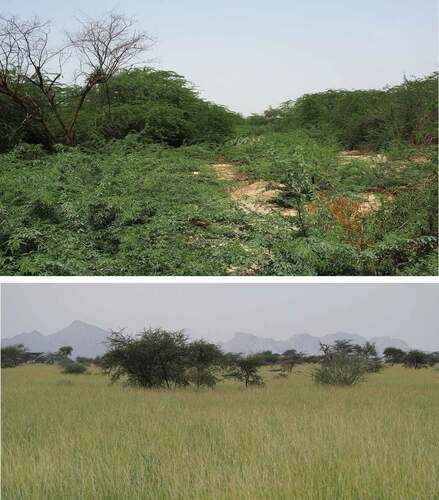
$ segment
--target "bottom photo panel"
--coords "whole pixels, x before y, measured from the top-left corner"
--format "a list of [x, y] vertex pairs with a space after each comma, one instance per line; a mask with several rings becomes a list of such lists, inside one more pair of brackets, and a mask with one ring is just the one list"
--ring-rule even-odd
[[427, 499], [439, 499], [439, 284], [431, 283], [201, 283], [18, 283], [1, 285], [1, 307], [2, 499]]

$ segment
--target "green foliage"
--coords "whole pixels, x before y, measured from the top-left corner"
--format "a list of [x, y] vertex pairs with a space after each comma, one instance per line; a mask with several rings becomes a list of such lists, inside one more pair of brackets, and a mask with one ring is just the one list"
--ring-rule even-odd
[[[415, 146], [394, 137], [381, 156], [340, 154], [338, 139], [332, 134], [308, 128], [289, 128], [284, 132], [273, 131], [283, 119], [284, 114], [271, 109], [269, 127], [243, 125], [238, 117], [201, 100], [183, 78], [173, 73], [145, 69], [120, 73], [105, 87], [97, 87], [88, 97], [77, 130], [82, 148], [53, 147], [50, 155], [40, 146], [21, 144], [8, 153], [0, 155], [0, 268], [3, 275], [214, 275], [237, 274], [277, 275], [404, 275], [436, 275], [438, 271], [437, 255], [438, 231], [437, 151], [434, 146]], [[267, 203], [267, 214], [250, 212], [229, 192], [254, 180], [265, 182], [267, 191], [277, 193]], [[229, 161], [235, 170], [237, 179], [219, 180], [211, 164]], [[222, 124], [229, 130], [235, 127], [237, 135], [220, 145], [227, 133]], [[282, 215], [284, 208], [297, 210], [294, 215]], [[169, 147], [171, 145], [195, 143], [189, 146]]]
[[67, 374], [81, 374], [86, 373], [87, 369], [87, 365], [77, 362], [70, 361], [63, 364], [63, 368], [62, 373]]
[[222, 362], [222, 353], [216, 345], [200, 340], [190, 342], [182, 330], [170, 331], [149, 328], [136, 337], [127, 336], [123, 331], [113, 332], [108, 340], [109, 351], [103, 356], [101, 365], [110, 376], [113, 382], [122, 377], [126, 378], [128, 384], [149, 388], [160, 388], [183, 387], [193, 383], [197, 387], [204, 386], [213, 387], [218, 380], [215, 374], [215, 370]]
[[[24, 157], [32, 155], [32, 147], [34, 144], [39, 151], [41, 143], [48, 147], [48, 139], [44, 130], [40, 123], [36, 121], [32, 121], [26, 116], [26, 112], [15, 102], [5, 95], [0, 95], [0, 153], [9, 151], [16, 146], [22, 144], [21, 153]], [[47, 104], [40, 95], [38, 90], [30, 83], [23, 83], [25, 93], [30, 96], [38, 103], [42, 110], [48, 111]]]
[[[141, 68], [121, 71], [106, 83], [97, 85], [87, 96], [78, 118], [75, 134], [75, 143], [92, 148], [101, 147], [110, 140], [123, 138], [132, 133], [139, 133], [144, 142], [154, 142], [174, 146], [178, 146], [199, 143], [221, 143], [232, 135], [234, 125], [240, 121], [241, 117], [221, 106], [203, 100], [193, 86], [183, 77], [171, 71], [161, 71], [150, 68]], [[37, 150], [32, 147], [41, 148], [40, 144], [44, 144], [47, 149], [56, 149], [53, 139], [61, 143], [66, 140], [64, 133], [38, 89], [31, 84], [26, 90], [45, 113], [45, 120], [55, 138], [48, 138], [47, 131], [36, 122], [26, 119], [21, 108], [5, 96], [0, 96], [0, 105], [2, 112], [0, 119], [0, 153], [8, 150], [20, 143], [32, 143], [19, 147], [17, 153], [25, 160], [36, 159]], [[78, 101], [79, 89], [74, 86], [66, 86], [56, 91], [62, 96], [58, 104], [60, 116], [67, 124], [73, 114]]]
[[429, 365], [433, 367], [437, 364], [439, 363], [439, 351], [435, 351], [428, 354], [428, 361]]
[[258, 355], [261, 361], [262, 365], [273, 365], [279, 362], [281, 358], [281, 355], [277, 353], [273, 353], [272, 351], [263, 351], [259, 353], [258, 354]]
[[131, 337], [122, 331], [113, 332], [108, 340], [109, 351], [104, 355], [104, 365], [113, 382], [125, 375], [129, 384], [148, 388], [157, 387], [173, 387], [184, 386], [188, 384], [185, 372], [186, 368], [187, 346], [188, 339], [182, 331], [167, 331], [160, 329], [145, 329], [137, 338]]
[[263, 358], [258, 354], [244, 356], [240, 355], [231, 356], [229, 362], [230, 363], [228, 371], [226, 374], [227, 377], [233, 378], [245, 384], [245, 387], [252, 386], [259, 386], [264, 384], [263, 379], [259, 372], [259, 368], [264, 364]]
[[58, 355], [60, 359], [65, 359], [69, 358], [73, 351], [73, 348], [70, 346], [63, 346], [59, 348], [57, 354]]
[[323, 355], [318, 367], [313, 370], [312, 375], [315, 382], [323, 384], [345, 386], [356, 385], [364, 380], [366, 373], [375, 373], [381, 370], [382, 364], [377, 355], [374, 344], [366, 343], [364, 346], [354, 345], [349, 341], [343, 340], [341, 341], [336, 341], [333, 346], [321, 344], [321, 348]]
[[88, 207], [88, 215], [87, 217], [89, 225], [94, 229], [105, 229], [109, 227], [116, 219], [119, 213], [118, 208], [104, 200], [92, 200]]
[[[349, 149], [365, 146], [374, 149], [386, 148], [394, 141], [402, 141], [414, 144], [437, 144], [437, 88], [438, 74], [434, 73], [424, 78], [406, 80], [400, 85], [382, 90], [329, 90], [324, 92], [304, 95], [295, 101], [287, 101], [276, 109], [270, 109], [265, 113], [264, 121], [275, 129], [283, 131], [304, 128], [317, 136], [325, 135], [333, 137], [344, 147]], [[261, 119], [252, 117], [249, 122], [259, 124]]]
[[27, 357], [28, 353], [26, 349], [23, 344], [12, 345], [14, 346], [1, 347], [1, 368], [10, 368], [15, 367], [27, 361]]
[[20, 143], [12, 149], [12, 153], [17, 159], [25, 161], [31, 161], [35, 160], [44, 159], [47, 153], [44, 149], [41, 144]]
[[399, 364], [404, 362], [406, 356], [406, 352], [400, 349], [391, 347], [387, 347], [384, 351], [384, 358], [386, 363], [395, 364]]
[[78, 133], [81, 142], [90, 144], [105, 140], [122, 138], [131, 133], [140, 133], [142, 140], [176, 146], [205, 142], [213, 143], [222, 142], [231, 135], [234, 123], [240, 118], [224, 108], [201, 99], [195, 89], [182, 76], [170, 71], [160, 71], [149, 68], [144, 68], [120, 72], [109, 82], [103, 86], [98, 86], [89, 96], [78, 124]]
[[403, 366], [407, 368], [417, 369], [426, 368], [429, 364], [429, 358], [428, 354], [422, 351], [418, 350], [412, 350], [407, 352], [404, 358], [403, 362]]
[[223, 363], [223, 354], [219, 347], [202, 339], [192, 341], [188, 347], [188, 361], [189, 369], [188, 380], [196, 385], [196, 387], [205, 386], [212, 387], [219, 381], [216, 375], [216, 371]]
[[363, 381], [366, 370], [364, 361], [356, 357], [351, 357], [346, 355], [338, 354], [329, 362], [323, 363], [313, 371], [313, 378], [318, 383], [332, 385], [346, 386], [358, 384], [358, 383]]

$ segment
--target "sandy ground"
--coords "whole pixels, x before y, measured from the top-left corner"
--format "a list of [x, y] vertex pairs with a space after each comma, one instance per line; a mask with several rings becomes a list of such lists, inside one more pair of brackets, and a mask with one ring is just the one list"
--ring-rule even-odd
[[[230, 196], [241, 208], [247, 212], [253, 212], [262, 215], [266, 215], [270, 213], [277, 212], [285, 217], [296, 216], [298, 211], [290, 208], [284, 208], [273, 202], [284, 186], [262, 179], [251, 181], [242, 176], [234, 164], [223, 162], [214, 164], [213, 167], [218, 179], [226, 181], [233, 181], [237, 184], [230, 191]], [[372, 193], [365, 193], [364, 200], [360, 205], [358, 211], [360, 214], [365, 215], [370, 212], [379, 210], [382, 205], [382, 203], [378, 196]], [[384, 163], [388, 161], [384, 155], [369, 156], [357, 151], [348, 151], [341, 153], [340, 158], [341, 162], [354, 159], [367, 160], [377, 160]], [[260, 266], [258, 264], [254, 264], [248, 268], [242, 269], [235, 266], [230, 266], [226, 272], [230, 275], [255, 275]], [[249, 248], [244, 250], [251, 251]], [[268, 250], [266, 255], [269, 256]]]
[[283, 186], [279, 184], [274, 184], [262, 179], [254, 181], [250, 181], [240, 176], [235, 166], [229, 163], [217, 163], [212, 166], [220, 180], [236, 181], [240, 184], [229, 192], [231, 197], [244, 211], [253, 212], [263, 215], [273, 212], [277, 212], [286, 217], [297, 215], [297, 211], [290, 208], [284, 208], [277, 205], [272, 201], [280, 192]]

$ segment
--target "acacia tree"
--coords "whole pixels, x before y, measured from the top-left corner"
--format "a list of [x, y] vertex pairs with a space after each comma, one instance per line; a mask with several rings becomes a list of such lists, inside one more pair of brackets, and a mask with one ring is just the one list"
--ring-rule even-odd
[[418, 350], [410, 350], [406, 355], [403, 361], [403, 364], [405, 368], [419, 369], [427, 367], [429, 363], [429, 356], [425, 352]]
[[15, 367], [27, 361], [28, 357], [28, 353], [26, 349], [23, 344], [16, 344], [18, 345], [7, 346], [1, 348], [1, 367], [6, 368]]
[[99, 364], [110, 376], [113, 382], [125, 376], [129, 385], [136, 385], [149, 388], [156, 387], [162, 387], [166, 388], [186, 386], [193, 383], [198, 387], [204, 385], [211, 386], [215, 385], [218, 379], [215, 375], [215, 369], [223, 364], [223, 352], [215, 345], [202, 340], [197, 340], [190, 342], [183, 330], [169, 331], [159, 328], [153, 329], [145, 329], [135, 337], [125, 334], [123, 330], [112, 332], [107, 343], [109, 350], [101, 359]]
[[406, 352], [398, 348], [392, 347], [386, 347], [383, 353], [384, 354], [385, 362], [391, 364], [396, 364], [403, 363], [406, 356]]
[[[99, 20], [90, 19], [80, 20], [81, 28], [78, 33], [67, 33], [67, 42], [62, 48], [51, 49], [49, 44], [50, 22], [34, 18], [30, 20], [21, 20], [16, 17], [0, 17], [0, 93], [12, 99], [22, 110], [24, 114], [23, 124], [27, 122], [38, 122], [44, 129], [50, 144], [56, 143], [56, 134], [48, 114], [55, 119], [61, 129], [67, 144], [72, 145], [77, 144], [76, 127], [79, 115], [87, 96], [94, 87], [106, 83], [119, 71], [130, 67], [137, 62], [140, 55], [151, 47], [152, 39], [144, 33], [135, 29], [133, 19], [121, 14], [109, 13]], [[76, 78], [79, 83], [75, 86], [74, 105], [70, 115], [66, 117], [62, 110], [65, 97], [61, 84], [64, 64], [74, 54], [77, 62]], [[44, 103], [29, 91], [29, 84], [37, 89]]]
[[198, 388], [203, 385], [211, 387], [217, 383], [218, 379], [215, 374], [215, 369], [219, 367], [223, 362], [223, 354], [220, 348], [216, 345], [201, 339], [190, 343], [188, 351], [188, 362], [193, 373], [189, 373], [189, 378]]
[[367, 371], [372, 373], [376, 373], [383, 369], [383, 364], [381, 359], [378, 355], [375, 344], [368, 341], [363, 345], [359, 345], [357, 344], [353, 346], [353, 350], [358, 356], [363, 357], [366, 362], [367, 366]]
[[58, 356], [61, 360], [65, 360], [69, 358], [73, 351], [73, 348], [70, 346], [63, 346], [59, 348], [57, 354]]
[[126, 375], [129, 385], [138, 385], [144, 387], [164, 387], [168, 388], [188, 385], [188, 381], [185, 373], [188, 353], [187, 345], [188, 339], [182, 330], [172, 331], [167, 331], [159, 328], [155, 329], [146, 329], [135, 337], [125, 334], [123, 330], [113, 331], [109, 337], [107, 344], [110, 350], [103, 356], [102, 363], [104, 368], [114, 382]]
[[247, 388], [250, 385], [264, 385], [263, 379], [259, 373], [259, 368], [264, 364], [262, 358], [257, 354], [244, 356], [240, 355], [230, 356], [229, 359], [230, 364], [228, 372], [225, 376], [233, 378], [244, 383]]

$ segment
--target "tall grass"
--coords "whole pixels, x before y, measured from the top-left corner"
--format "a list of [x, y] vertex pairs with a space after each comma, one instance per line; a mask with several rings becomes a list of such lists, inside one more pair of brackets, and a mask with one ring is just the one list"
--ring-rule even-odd
[[323, 387], [313, 383], [305, 368], [295, 369], [289, 378], [268, 380], [264, 388], [245, 389], [237, 383], [227, 382], [212, 390], [182, 389], [168, 392], [127, 388], [108, 384], [107, 378], [97, 374], [69, 376], [61, 374], [56, 367], [34, 365], [2, 370], [2, 493], [4, 499], [213, 499], [433, 499], [439, 497], [439, 375], [433, 368], [415, 371], [394, 367], [370, 376], [365, 384], [348, 388]]

